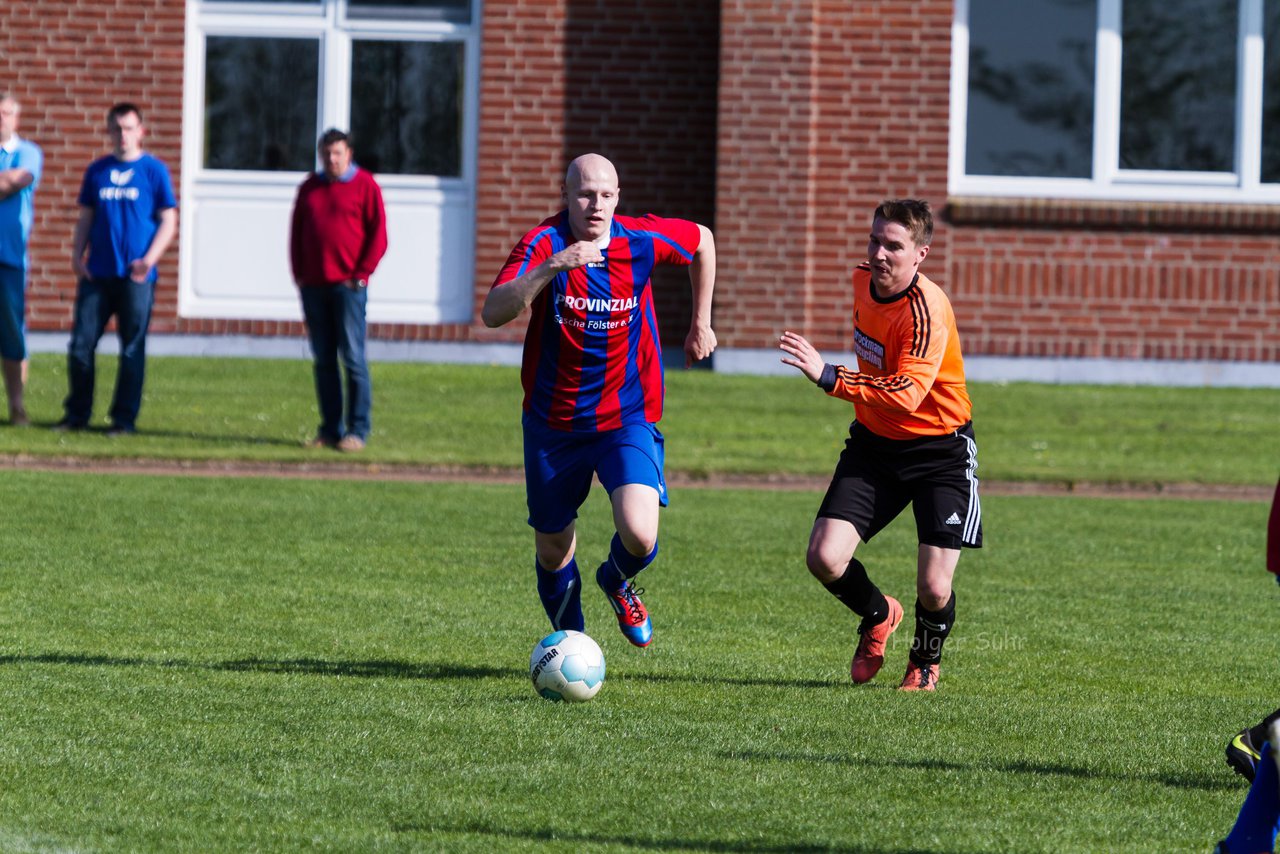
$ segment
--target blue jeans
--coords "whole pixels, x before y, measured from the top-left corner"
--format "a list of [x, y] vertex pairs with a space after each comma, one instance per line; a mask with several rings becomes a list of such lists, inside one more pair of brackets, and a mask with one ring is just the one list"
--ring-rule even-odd
[[111, 317], [115, 315], [120, 343], [119, 367], [109, 416], [114, 427], [133, 430], [140, 409], [145, 371], [145, 347], [154, 296], [154, 282], [138, 283], [130, 279], [81, 279], [78, 285], [68, 355], [69, 393], [64, 403], [66, 422], [78, 426], [89, 424], [94, 397], [96, 348]]
[[[371, 384], [365, 351], [367, 290], [349, 288], [343, 285], [302, 286], [300, 290], [302, 306], [314, 361], [314, 377], [321, 421], [317, 432], [317, 436], [336, 441], [349, 434], [367, 440], [371, 426]], [[339, 368], [339, 360], [346, 373], [346, 400], [344, 420], [343, 388]]]
[[26, 269], [0, 264], [0, 357], [7, 360], [20, 361], [27, 359], [25, 316], [25, 303]]

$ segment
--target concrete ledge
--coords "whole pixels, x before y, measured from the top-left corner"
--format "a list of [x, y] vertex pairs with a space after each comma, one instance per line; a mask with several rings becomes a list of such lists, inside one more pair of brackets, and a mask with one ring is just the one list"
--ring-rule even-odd
[[[236, 357], [311, 360], [309, 343], [304, 338], [270, 337], [239, 335], [211, 336], [150, 334], [147, 341], [147, 355], [206, 357]], [[436, 362], [441, 363], [519, 365], [523, 348], [517, 344], [476, 344], [453, 342], [415, 342], [370, 340], [366, 345], [370, 361], [395, 362]], [[67, 333], [28, 333], [28, 350], [34, 353], [66, 353], [69, 337]], [[119, 355], [119, 341], [110, 331], [101, 340], [98, 350], [101, 354]]]
[[[967, 378], [974, 381], [989, 382], [1024, 381], [1055, 384], [1151, 385], [1205, 387], [1253, 387], [1280, 388], [1280, 364], [1257, 362], [1230, 362], [1143, 360], [1123, 360], [1092, 358], [1054, 358], [969, 356], [965, 360]], [[780, 363], [781, 352], [773, 349], [719, 349], [714, 355], [716, 371], [723, 373], [769, 375], [796, 373], [795, 369]], [[849, 365], [857, 363], [852, 353], [824, 353], [827, 360]]]
[[[970, 380], [986, 382], [1022, 381], [1055, 384], [1157, 385], [1163, 386], [1280, 388], [1280, 363], [1230, 362], [967, 356], [965, 369]], [[150, 355], [181, 356], [311, 359], [306, 339], [236, 335], [218, 336], [170, 335], [151, 334], [147, 342]], [[523, 347], [518, 344], [479, 344], [456, 342], [405, 342], [370, 340], [367, 347], [371, 361], [512, 365], [519, 366]], [[728, 374], [771, 375], [794, 375], [796, 370], [780, 363], [781, 351], [774, 349], [720, 348], [711, 359], [713, 371]], [[28, 333], [28, 348], [32, 353], [66, 352], [67, 333]], [[683, 354], [678, 347], [664, 349], [664, 362], [669, 369], [683, 367]], [[102, 338], [99, 353], [118, 355], [118, 339], [110, 332]], [[826, 358], [844, 364], [855, 364], [852, 353], [826, 353]]]

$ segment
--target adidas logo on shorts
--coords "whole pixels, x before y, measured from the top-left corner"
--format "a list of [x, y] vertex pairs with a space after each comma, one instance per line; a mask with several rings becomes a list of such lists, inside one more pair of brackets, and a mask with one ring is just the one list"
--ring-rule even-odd
[[946, 520], [944, 524], [949, 525], [961, 525], [962, 521], [957, 513], [953, 512], [950, 517]]

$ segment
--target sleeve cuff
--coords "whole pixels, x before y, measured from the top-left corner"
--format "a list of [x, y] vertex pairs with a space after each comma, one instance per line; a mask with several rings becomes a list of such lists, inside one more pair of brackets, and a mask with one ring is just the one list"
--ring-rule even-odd
[[824, 365], [822, 373], [816, 384], [825, 392], [830, 393], [835, 387], [837, 375], [837, 370], [835, 365], [828, 363]]

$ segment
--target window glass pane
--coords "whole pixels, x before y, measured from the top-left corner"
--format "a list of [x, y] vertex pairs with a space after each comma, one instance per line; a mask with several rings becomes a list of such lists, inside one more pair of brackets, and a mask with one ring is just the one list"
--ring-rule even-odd
[[1261, 180], [1266, 183], [1280, 183], [1280, 0], [1266, 0], [1264, 7], [1263, 33], [1264, 41], [1263, 110], [1261, 168]]
[[446, 21], [460, 23], [469, 23], [471, 16], [471, 0], [348, 0], [348, 16], [354, 18], [388, 17], [398, 19]]
[[1120, 165], [1124, 169], [1230, 172], [1234, 169], [1238, 0], [1124, 0], [1122, 16], [1123, 53], [1121, 83]]
[[313, 39], [228, 37], [208, 37], [206, 55], [204, 167], [212, 169], [311, 171], [315, 166], [315, 140], [317, 124], [319, 41]]
[[373, 172], [446, 176], [461, 175], [463, 44], [455, 42], [396, 42], [361, 40], [353, 42], [351, 122], [357, 161]]
[[1058, 177], [1090, 177], [1092, 173], [1094, 73], [1097, 14], [1096, 0], [972, 0], [969, 20], [970, 42], [966, 144], [966, 174], [979, 175]]

